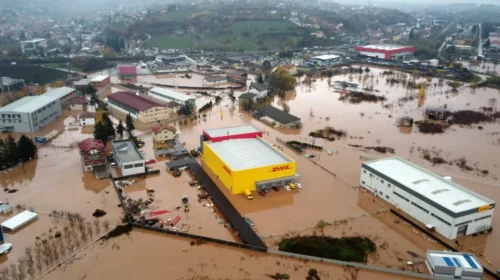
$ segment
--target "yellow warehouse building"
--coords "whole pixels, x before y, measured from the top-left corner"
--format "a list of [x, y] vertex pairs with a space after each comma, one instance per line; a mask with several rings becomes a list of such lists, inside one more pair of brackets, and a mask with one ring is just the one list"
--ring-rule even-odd
[[298, 176], [296, 173], [296, 162], [292, 159], [268, 143], [258, 136], [257, 137], [232, 139], [217, 142], [207, 141], [203, 142], [201, 160], [233, 194], [241, 194], [245, 190], [254, 191], [269, 188], [273, 186], [281, 186], [294, 182]]

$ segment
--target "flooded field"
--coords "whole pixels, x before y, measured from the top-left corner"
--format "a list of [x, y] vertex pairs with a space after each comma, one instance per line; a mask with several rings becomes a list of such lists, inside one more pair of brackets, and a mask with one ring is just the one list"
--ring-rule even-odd
[[[272, 279], [266, 275], [280, 273], [289, 274], [291, 279], [304, 279], [311, 268], [316, 269], [321, 279], [368, 279], [373, 280], [400, 279], [404, 280], [416, 278], [381, 273], [364, 270], [356, 271], [338, 266], [296, 260], [249, 251], [245, 251], [211, 244], [204, 244], [191, 246], [189, 239], [182, 239], [134, 229], [129, 236], [124, 236], [93, 246], [84, 252], [76, 256], [74, 261], [57, 269], [44, 278], [52, 280], [67, 279], [68, 275], [72, 275], [77, 279], [139, 279], [164, 277], [170, 279], [259, 279]], [[131, 256], [140, 256], [140, 263]]]

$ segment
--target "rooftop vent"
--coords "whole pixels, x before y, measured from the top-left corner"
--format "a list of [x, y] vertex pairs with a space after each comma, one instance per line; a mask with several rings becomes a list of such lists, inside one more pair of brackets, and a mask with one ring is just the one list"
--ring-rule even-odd
[[436, 195], [440, 193], [449, 191], [449, 189], [439, 189], [434, 191], [433, 190], [432, 194]]
[[465, 203], [471, 202], [471, 200], [467, 199], [463, 199], [465, 200], [462, 200], [452, 203], [456, 206], [458, 206]]
[[427, 179], [423, 179], [415, 181], [412, 183], [416, 185], [417, 184], [421, 184], [419, 183], [430, 181]]

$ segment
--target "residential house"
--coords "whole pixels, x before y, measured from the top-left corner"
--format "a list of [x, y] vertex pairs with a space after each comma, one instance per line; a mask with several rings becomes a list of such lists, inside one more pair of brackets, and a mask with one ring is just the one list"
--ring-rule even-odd
[[159, 124], [155, 124], [152, 128], [153, 134], [153, 140], [154, 142], [163, 143], [167, 141], [172, 140], [175, 138], [177, 132], [175, 127], [169, 126], [162, 126], [164, 125], [157, 123]]
[[251, 100], [256, 101], [257, 99], [257, 94], [249, 92], [241, 94], [238, 98], [239, 102], [239, 105], [243, 105], [250, 101]]
[[110, 80], [110, 76], [108, 75], [100, 75], [90, 79], [91, 84], [96, 91], [98, 91], [105, 88], [110, 85], [111, 81]]
[[100, 140], [95, 139], [91, 138], [88, 138], [79, 143], [79, 148], [83, 170], [86, 171], [91, 171], [97, 166], [101, 166], [106, 164], [106, 157], [107, 157], [105, 144]]
[[215, 84], [226, 83], [228, 82], [228, 78], [225, 76], [209, 76], [204, 78], [203, 81], [204, 84]]
[[88, 89], [91, 84], [90, 80], [88, 79], [81, 79], [79, 80], [74, 82], [73, 84], [73, 88], [82, 92], [82, 93], [86, 93]]
[[83, 112], [78, 115], [78, 119], [80, 124], [80, 126], [91, 126], [95, 125], [95, 121], [96, 115], [95, 113], [87, 112]]
[[267, 96], [271, 89], [270, 90], [270, 85], [266, 83], [252, 83], [249, 87], [249, 88], [248, 92], [256, 95], [255, 99], [260, 98], [264, 98]]
[[275, 127], [284, 128], [301, 128], [301, 119], [282, 110], [276, 108], [270, 105], [263, 105], [265, 106], [258, 107], [253, 114], [254, 117], [266, 123]]
[[76, 97], [68, 101], [69, 106], [70, 110], [79, 110], [81, 111], [85, 109], [88, 104], [88, 101], [85, 99], [80, 97]]

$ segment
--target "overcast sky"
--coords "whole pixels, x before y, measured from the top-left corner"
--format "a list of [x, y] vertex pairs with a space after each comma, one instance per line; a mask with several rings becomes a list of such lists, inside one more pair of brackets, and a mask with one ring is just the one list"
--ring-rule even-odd
[[465, 3], [488, 4], [495, 4], [500, 5], [500, 0], [437, 0], [439, 1], [433, 0], [334, 0], [334, 2], [345, 4], [375, 4], [373, 5], [382, 4], [397, 4], [395, 3], [404, 4], [440, 4], [461, 3]]

